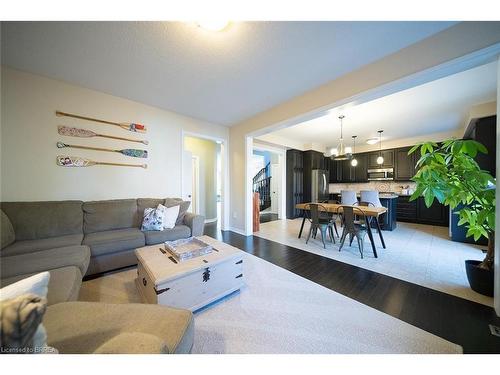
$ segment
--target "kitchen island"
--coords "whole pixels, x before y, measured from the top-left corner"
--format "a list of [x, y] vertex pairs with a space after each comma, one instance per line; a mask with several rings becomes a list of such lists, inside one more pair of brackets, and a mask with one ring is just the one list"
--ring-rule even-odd
[[[381, 203], [387, 210], [387, 212], [379, 217], [379, 223], [382, 230], [386, 230], [391, 231], [397, 228], [397, 223], [396, 219], [397, 211], [397, 203], [399, 195], [395, 193], [380, 193], [379, 196]], [[336, 193], [330, 193], [330, 199], [340, 202], [340, 192]], [[360, 195], [358, 191], [357, 195], [359, 200]], [[376, 223], [372, 223], [372, 227], [374, 227]]]

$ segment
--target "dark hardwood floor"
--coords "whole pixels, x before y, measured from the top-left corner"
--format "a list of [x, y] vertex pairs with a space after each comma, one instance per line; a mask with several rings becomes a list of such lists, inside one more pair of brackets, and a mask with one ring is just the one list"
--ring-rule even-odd
[[431, 333], [462, 346], [465, 353], [500, 353], [500, 338], [490, 334], [489, 323], [500, 327], [500, 319], [490, 307], [405, 281], [314, 254], [255, 236], [246, 237], [229, 231], [220, 232], [215, 228], [206, 227], [205, 234], [216, 238], [339, 293]]

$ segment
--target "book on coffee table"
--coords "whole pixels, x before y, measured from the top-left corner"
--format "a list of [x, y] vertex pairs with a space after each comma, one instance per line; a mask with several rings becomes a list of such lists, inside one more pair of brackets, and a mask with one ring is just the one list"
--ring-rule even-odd
[[212, 246], [195, 237], [192, 237], [187, 239], [181, 239], [174, 241], [169, 241], [165, 242], [165, 248], [173, 257], [179, 261], [183, 261], [211, 253], [213, 249]]

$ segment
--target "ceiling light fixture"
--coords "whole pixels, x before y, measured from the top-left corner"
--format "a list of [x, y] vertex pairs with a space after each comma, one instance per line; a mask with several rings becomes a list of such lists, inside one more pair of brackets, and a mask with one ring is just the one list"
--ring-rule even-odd
[[352, 157], [352, 149], [349, 147], [345, 147], [343, 141], [343, 119], [345, 118], [344, 114], [339, 116], [340, 121], [341, 133], [338, 146], [335, 150], [337, 152], [333, 153], [333, 159], [336, 160], [350, 160]]
[[381, 146], [382, 148], [381, 138], [383, 130], [380, 130], [378, 131], [379, 135], [379, 155], [377, 159], [377, 164], [382, 165], [384, 162], [384, 158], [382, 157]]
[[197, 25], [202, 28], [209, 31], [221, 31], [225, 29], [228, 25], [230, 21], [224, 20], [206, 20], [204, 21], [199, 21], [198, 20]]
[[[353, 159], [351, 161], [351, 166], [356, 167], [358, 164], [358, 162], [356, 158], [354, 156]], [[357, 137], [355, 134], [353, 137], [352, 135], [353, 143], [353, 153], [355, 153], [355, 142]]]

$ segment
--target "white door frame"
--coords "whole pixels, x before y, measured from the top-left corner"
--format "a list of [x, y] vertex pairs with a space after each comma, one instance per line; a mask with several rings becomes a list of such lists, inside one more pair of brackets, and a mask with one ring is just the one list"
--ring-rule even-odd
[[[222, 174], [221, 183], [222, 183], [221, 190], [222, 197], [221, 198], [221, 230], [229, 230], [229, 170], [228, 166], [229, 154], [229, 143], [227, 139], [194, 132], [181, 130], [181, 143], [182, 147], [181, 158], [184, 158], [185, 144], [185, 137], [194, 137], [221, 143], [221, 176]], [[181, 168], [181, 181], [184, 172]], [[182, 191], [182, 183], [181, 185], [181, 193]], [[181, 166], [182, 164], [183, 160], [181, 160]]]
[[446, 62], [387, 83], [377, 87], [337, 101], [291, 118], [278, 122], [249, 133], [245, 134], [245, 144], [246, 148], [245, 159], [246, 176], [245, 185], [245, 236], [252, 235], [252, 181], [250, 169], [250, 163], [253, 147], [253, 141], [254, 137], [261, 136], [277, 130], [284, 129], [315, 118], [325, 115], [332, 109], [350, 104], [357, 105], [417, 86], [497, 60], [500, 52], [500, 42], [485, 48]]
[[278, 215], [278, 219], [282, 219], [286, 217], [286, 161], [286, 149], [263, 144], [256, 142], [253, 143], [253, 149], [261, 151], [267, 151], [278, 155], [279, 160], [281, 180], [281, 184], [279, 194]]
[[193, 213], [195, 214], [199, 214], [200, 210], [200, 188], [199, 161], [199, 156], [195, 155], [191, 155], [192, 159], [193, 167], [192, 171], [193, 177], [192, 196], [194, 196], [192, 206], [194, 206], [194, 210]]

